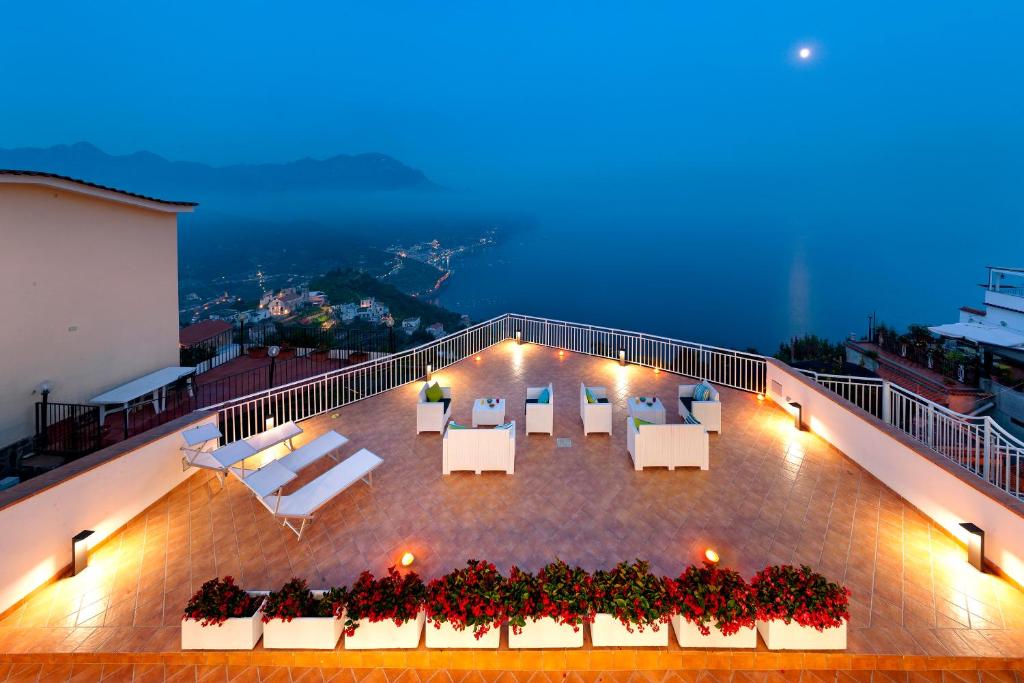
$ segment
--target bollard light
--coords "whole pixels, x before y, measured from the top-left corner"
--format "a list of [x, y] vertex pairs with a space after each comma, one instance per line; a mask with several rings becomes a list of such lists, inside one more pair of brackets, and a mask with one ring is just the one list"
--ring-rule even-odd
[[522, 336], [521, 331], [516, 331], [515, 336], [516, 343], [520, 345], [522, 344]]
[[425, 379], [428, 381], [431, 379], [432, 375], [432, 364], [427, 364], [426, 367]]
[[802, 406], [799, 402], [789, 401], [789, 406], [795, 410], [794, 417], [795, 422], [794, 423], [795, 428], [799, 431], [803, 431], [804, 429], [802, 414]]
[[88, 540], [90, 536], [94, 534], [94, 530], [84, 530], [76, 534], [72, 539], [72, 553], [73, 557], [72, 564], [72, 576], [77, 575], [88, 566], [88, 555], [89, 545]]
[[984, 545], [985, 531], [972, 522], [964, 522], [959, 525], [968, 532], [968, 560], [969, 564], [979, 571], [984, 571]]
[[274, 417], [268, 417], [265, 421], [265, 431], [268, 431], [274, 428], [276, 422]]
[[626, 364], [626, 354], [625, 350], [620, 350], [619, 353], [619, 365], [624, 367]]

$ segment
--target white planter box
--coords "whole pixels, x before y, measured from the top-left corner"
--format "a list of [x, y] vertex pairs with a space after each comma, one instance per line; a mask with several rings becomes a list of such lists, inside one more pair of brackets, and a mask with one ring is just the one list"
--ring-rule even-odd
[[489, 629], [480, 639], [476, 639], [472, 628], [468, 627], [463, 630], [456, 630], [449, 622], [442, 622], [438, 625], [428, 620], [426, 627], [426, 644], [427, 648], [446, 649], [498, 649], [500, 640], [500, 627]]
[[734, 634], [725, 637], [712, 623], [709, 635], [703, 635], [696, 625], [679, 615], [672, 617], [672, 626], [680, 647], [697, 648], [757, 648], [757, 632], [755, 627], [744, 627]]
[[583, 625], [579, 625], [576, 631], [569, 625], [559, 624], [555, 619], [548, 617], [537, 619], [527, 619], [520, 634], [516, 634], [509, 626], [509, 648], [546, 648], [550, 649], [579, 648], [583, 646], [584, 638]]
[[769, 650], [842, 650], [847, 648], [847, 624], [845, 620], [840, 627], [830, 628], [820, 631], [812, 627], [801, 626], [795, 622], [788, 624], [778, 620], [764, 621], [756, 621], [758, 631]]
[[181, 646], [183, 650], [252, 650], [263, 635], [263, 604], [251, 617], [241, 618], [230, 618], [219, 625], [203, 626], [197, 621], [187, 619], [182, 621]]
[[371, 622], [367, 619], [360, 619], [354, 634], [345, 638], [344, 645], [345, 649], [413, 649], [418, 648], [424, 624], [425, 616], [422, 610], [415, 619], [408, 620], [399, 626], [389, 619], [377, 622]]
[[343, 619], [330, 617], [303, 617], [286, 621], [279, 619], [274, 619], [264, 624], [264, 647], [272, 649], [334, 649], [343, 633]]
[[658, 630], [654, 631], [652, 626], [645, 626], [642, 632], [634, 625], [632, 634], [614, 615], [603, 613], [598, 613], [591, 627], [591, 635], [592, 645], [596, 647], [666, 647], [668, 643], [669, 624], [658, 624]]

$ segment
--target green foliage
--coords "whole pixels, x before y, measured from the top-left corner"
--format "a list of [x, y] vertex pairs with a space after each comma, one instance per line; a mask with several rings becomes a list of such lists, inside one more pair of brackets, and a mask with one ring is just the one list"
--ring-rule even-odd
[[833, 343], [816, 335], [807, 335], [793, 339], [790, 343], [780, 343], [779, 348], [773, 357], [790, 364], [800, 361], [820, 361], [832, 365], [831, 371], [837, 372], [842, 369], [845, 356], [845, 351], [843, 343]]
[[671, 618], [673, 610], [667, 580], [650, 572], [649, 563], [638, 559], [632, 563], [620, 562], [613, 570], [599, 570], [593, 574], [594, 601], [597, 612], [611, 614], [616, 618], [631, 632], [636, 628], [642, 632], [647, 626], [656, 631]]

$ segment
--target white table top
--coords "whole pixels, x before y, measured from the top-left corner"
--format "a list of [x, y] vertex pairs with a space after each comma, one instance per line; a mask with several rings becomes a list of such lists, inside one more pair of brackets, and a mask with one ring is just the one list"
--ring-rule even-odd
[[[631, 397], [629, 400], [629, 406], [632, 408], [637, 408], [643, 410], [657, 410], [659, 409], [664, 410], [664, 406], [658, 397], [654, 397], [653, 405], [649, 405], [645, 402], [641, 403], [638, 397]], [[646, 397], [648, 400], [652, 397]]]
[[505, 404], [504, 399], [496, 399], [493, 405], [488, 405], [486, 398], [480, 398], [475, 401], [474, 410], [480, 410], [493, 411], [504, 410]]
[[244, 476], [243, 481], [256, 495], [262, 498], [273, 493], [296, 478], [297, 474], [289, 470], [278, 461], [274, 460], [258, 470], [251, 471]]
[[156, 391], [179, 380], [184, 377], [195, 373], [195, 367], [168, 367], [135, 379], [90, 399], [89, 403], [100, 405], [126, 404], [136, 399]]

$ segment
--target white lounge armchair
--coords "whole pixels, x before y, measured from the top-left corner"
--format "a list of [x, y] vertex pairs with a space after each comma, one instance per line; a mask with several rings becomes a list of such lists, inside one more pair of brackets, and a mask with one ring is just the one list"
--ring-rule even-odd
[[709, 437], [702, 425], [698, 423], [642, 424], [638, 428], [633, 417], [628, 417], [626, 421], [627, 437], [627, 449], [633, 461], [634, 469], [638, 471], [648, 467], [666, 467], [671, 471], [677, 467], [696, 466], [703, 470], [709, 470]]
[[279, 488], [276, 493], [257, 497], [270, 512], [301, 539], [305, 529], [313, 520], [315, 513], [327, 503], [361, 479], [372, 486], [372, 473], [383, 461], [380, 457], [366, 449], [362, 449], [290, 494], [282, 494]]
[[[697, 420], [703, 425], [706, 431], [721, 433], [721, 401], [719, 392], [706, 381], [699, 384], [686, 384], [678, 386], [678, 402], [679, 416], [684, 418], [687, 413], [692, 413]], [[694, 400], [694, 392], [702, 383], [710, 389], [710, 397], [705, 400]]]
[[[606, 388], [602, 387], [588, 387], [581, 383], [580, 388], [580, 414], [583, 424], [584, 435], [596, 432], [612, 434], [612, 406], [608, 401]], [[589, 402], [586, 393], [588, 389], [595, 400], [594, 404]]]
[[[546, 387], [532, 387], [527, 389], [526, 398], [526, 433], [546, 433], [553, 436], [553, 386], [550, 382]], [[547, 400], [543, 404], [537, 399], [547, 390]]]
[[426, 392], [431, 383], [427, 382], [421, 388], [418, 395], [417, 410], [417, 434], [426, 431], [443, 432], [446, 424], [451, 416], [451, 387], [439, 387], [444, 397], [439, 401], [431, 402], [426, 399]]
[[181, 447], [183, 454], [182, 461], [183, 469], [194, 467], [215, 471], [223, 486], [226, 473], [236, 464], [242, 462], [241, 471], [245, 471], [244, 460], [284, 442], [291, 449], [291, 439], [303, 432], [294, 422], [289, 421], [258, 434], [218, 447], [222, 434], [217, 426], [211, 423], [205, 423], [181, 432], [185, 445]]
[[515, 456], [515, 441], [516, 423], [513, 421], [507, 425], [495, 427], [467, 428], [452, 428], [450, 424], [444, 434], [442, 450], [442, 467], [444, 476], [454, 471], [472, 471], [479, 475], [482, 471], [503, 471], [507, 474], [514, 474]]

